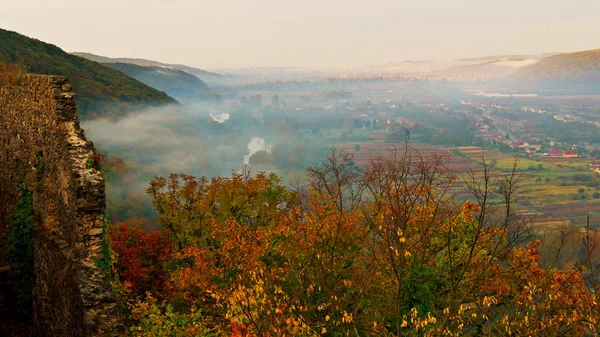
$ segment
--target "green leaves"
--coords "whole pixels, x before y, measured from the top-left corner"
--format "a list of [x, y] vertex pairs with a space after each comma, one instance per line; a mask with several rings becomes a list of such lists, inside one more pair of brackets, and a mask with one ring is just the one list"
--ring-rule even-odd
[[26, 183], [21, 184], [21, 195], [17, 202], [16, 210], [10, 215], [10, 225], [8, 230], [6, 243], [9, 262], [11, 267], [10, 274], [10, 279], [20, 312], [26, 314], [30, 312], [32, 308], [32, 293], [33, 283], [35, 279], [33, 272], [33, 229], [36, 225], [33, 216], [33, 193], [27, 189]]

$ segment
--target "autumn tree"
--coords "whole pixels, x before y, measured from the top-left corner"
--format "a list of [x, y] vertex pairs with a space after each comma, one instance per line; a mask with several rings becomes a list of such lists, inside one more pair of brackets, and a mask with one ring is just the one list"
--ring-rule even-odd
[[166, 232], [153, 231], [148, 234], [140, 227], [144, 222], [143, 220], [138, 222], [131, 220], [131, 224], [125, 223], [121, 223], [113, 225], [109, 228], [109, 236], [112, 250], [116, 256], [116, 262], [114, 266], [126, 291], [136, 296], [141, 296], [150, 291], [160, 293], [164, 287], [166, 279], [166, 275], [163, 264], [170, 258], [172, 247], [172, 243], [169, 239]]
[[[594, 258], [598, 236], [589, 228], [576, 237], [583, 239], [585, 256], [570, 268], [557, 269], [540, 264], [540, 248], [545, 244], [533, 238], [529, 219], [521, 214], [515, 202], [519, 179], [516, 169], [498, 175], [491, 172], [484, 159], [459, 180], [446, 166], [447, 153], [423, 154], [408, 144], [408, 137], [405, 142], [374, 158], [362, 168], [357, 168], [348, 152], [333, 150], [322, 164], [308, 169], [305, 185], [286, 191], [275, 174], [232, 173], [231, 177], [210, 179], [179, 175], [155, 179], [147, 190], [159, 214], [158, 223], [173, 239], [175, 252], [169, 260], [166, 286], [168, 295], [162, 303], [151, 296], [133, 306], [132, 312], [139, 323], [135, 331], [149, 335], [173, 334], [186, 335], [202, 334], [258, 336], [371, 335], [421, 336], [508, 335], [594, 335], [598, 332], [599, 310], [595, 291], [599, 260]], [[453, 193], [458, 190], [471, 193], [461, 201]]]
[[159, 212], [158, 221], [162, 228], [170, 233], [178, 249], [191, 246], [211, 244], [211, 239], [208, 235], [210, 222], [216, 219], [220, 221], [232, 220], [250, 226], [265, 226], [276, 220], [287, 203], [290, 196], [282, 185], [280, 179], [274, 174], [259, 173], [252, 177], [249, 171], [239, 173], [232, 173], [231, 177], [216, 177], [209, 180], [205, 177], [199, 178], [181, 174], [172, 174], [167, 178], [157, 178], [152, 181], [147, 191], [151, 198], [155, 209]]

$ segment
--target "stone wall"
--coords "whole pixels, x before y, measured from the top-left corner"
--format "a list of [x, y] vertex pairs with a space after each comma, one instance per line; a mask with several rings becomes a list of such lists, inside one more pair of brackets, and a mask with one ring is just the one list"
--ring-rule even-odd
[[71, 86], [66, 78], [55, 76], [25, 75], [18, 84], [0, 88], [0, 241], [2, 241], [9, 222], [9, 215], [14, 211], [19, 194], [19, 183], [25, 181], [34, 196], [34, 217], [38, 225], [34, 232], [34, 267], [36, 279], [34, 287], [33, 329], [36, 336], [80, 336], [117, 335], [119, 331], [116, 306], [107, 277], [97, 262], [104, 259], [103, 240], [103, 228], [105, 203], [104, 182], [99, 171], [93, 167], [95, 152], [92, 143], [87, 141], [76, 117], [76, 105]]

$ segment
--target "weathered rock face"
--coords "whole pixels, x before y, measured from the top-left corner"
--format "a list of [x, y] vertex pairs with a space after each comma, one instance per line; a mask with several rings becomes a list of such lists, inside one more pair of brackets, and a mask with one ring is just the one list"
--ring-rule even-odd
[[10, 215], [14, 211], [19, 193], [19, 183], [25, 179], [34, 196], [34, 217], [38, 225], [34, 233], [34, 265], [36, 280], [33, 291], [34, 301], [34, 332], [36, 336], [77, 336], [118, 335], [120, 326], [115, 310], [115, 304], [107, 277], [96, 263], [104, 258], [103, 241], [103, 228], [105, 203], [104, 182], [99, 171], [93, 167], [95, 152], [92, 143], [87, 141], [76, 117], [76, 104], [70, 85], [65, 77], [27, 75], [16, 85], [0, 88], [0, 242], [4, 236]]

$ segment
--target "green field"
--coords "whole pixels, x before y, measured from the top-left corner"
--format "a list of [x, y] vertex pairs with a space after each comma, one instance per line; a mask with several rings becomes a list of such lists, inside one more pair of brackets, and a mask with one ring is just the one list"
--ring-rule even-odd
[[[492, 168], [495, 174], [505, 174], [511, 171], [515, 164], [519, 177], [517, 197], [520, 205], [525, 211], [537, 215], [539, 221], [544, 223], [550, 221], [580, 223], [585, 216], [586, 212], [600, 212], [600, 175], [587, 169], [588, 160], [579, 158], [559, 159], [553, 160], [537, 158], [527, 158], [492, 150], [486, 150], [484, 154], [486, 163]], [[474, 164], [482, 165], [482, 149], [475, 147], [463, 147], [450, 150], [454, 152], [459, 151], [462, 157]]]

